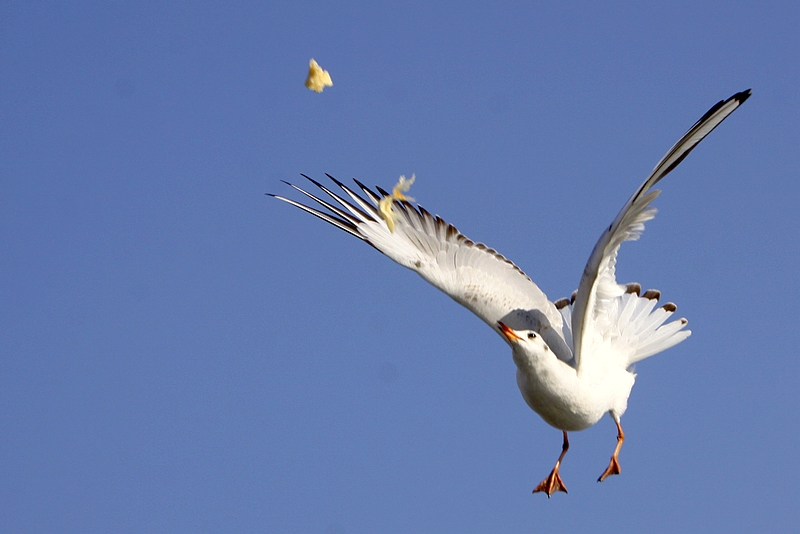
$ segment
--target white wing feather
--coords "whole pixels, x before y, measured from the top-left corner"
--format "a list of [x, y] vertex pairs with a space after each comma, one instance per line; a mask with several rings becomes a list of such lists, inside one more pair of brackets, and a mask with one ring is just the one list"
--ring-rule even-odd
[[[574, 345], [573, 349], [576, 366], [580, 372], [582, 362], [591, 351], [585, 349], [593, 339], [608, 338], [610, 328], [617, 328], [609, 320], [615, 316], [610, 307], [618, 305], [618, 298], [625, 294], [625, 287], [618, 284], [615, 277], [615, 266], [619, 247], [625, 241], [638, 239], [644, 228], [644, 223], [654, 217], [656, 210], [648, 205], [660, 194], [659, 190], [650, 191], [653, 186], [676, 167], [691, 151], [695, 146], [750, 96], [750, 89], [736, 94], [714, 106], [684, 134], [659, 162], [648, 177], [624, 206], [610, 226], [601, 236], [594, 248], [585, 267], [571, 313], [571, 331]], [[664, 341], [660, 339], [651, 340], [650, 345], [639, 347], [636, 355], [625, 355], [630, 358], [640, 359], [654, 353], [653, 349], [663, 350]], [[673, 329], [679, 330], [680, 321], [659, 328], [660, 336], [674, 334]], [[676, 339], [675, 344], [686, 337], [669, 338], [670, 343]]]
[[497, 322], [502, 321], [515, 330], [533, 329], [539, 332], [556, 355], [564, 361], [572, 361], [571, 349], [564, 340], [562, 315], [536, 284], [516, 265], [491, 248], [468, 239], [452, 225], [426, 211], [407, 202], [394, 200], [394, 232], [390, 230], [376, 208], [381, 198], [389, 194], [379, 188], [380, 196], [356, 181], [361, 190], [369, 198], [369, 202], [329, 175], [351, 200], [346, 200], [310, 178], [304, 176], [330, 196], [338, 207], [292, 184], [288, 184], [326, 208], [330, 214], [281, 196], [271, 195], [304, 210], [365, 241], [396, 262], [416, 272], [427, 281], [473, 312], [501, 336]]
[[[351, 200], [346, 200], [310, 178], [303, 175], [333, 199], [334, 205], [292, 184], [287, 184], [326, 208], [326, 212], [279, 195], [270, 195], [312, 214], [366, 242], [396, 262], [416, 272], [427, 281], [473, 312], [499, 334], [498, 320], [515, 330], [536, 330], [557, 356], [580, 370], [591, 340], [601, 339], [612, 343], [597, 351], [598, 358], [619, 358], [613, 364], [626, 366], [670, 347], [688, 337], [685, 319], [663, 324], [672, 314], [674, 306], [653, 311], [655, 299], [626, 295], [626, 287], [616, 283], [615, 268], [619, 247], [625, 241], [638, 239], [646, 222], [655, 216], [656, 210], [648, 205], [661, 193], [651, 188], [678, 165], [698, 143], [750, 96], [749, 89], [716, 104], [671, 148], [601, 236], [591, 253], [572, 303], [556, 306], [521, 269], [494, 250], [465, 237], [452, 225], [405, 201], [393, 200], [393, 232], [378, 211], [378, 204], [390, 194], [377, 187], [378, 195], [356, 180], [366, 200], [329, 175]], [[612, 362], [592, 362], [601, 366]]]

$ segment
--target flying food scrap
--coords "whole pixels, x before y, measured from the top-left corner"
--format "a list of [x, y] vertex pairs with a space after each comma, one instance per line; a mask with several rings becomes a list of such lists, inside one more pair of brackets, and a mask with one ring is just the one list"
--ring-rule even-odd
[[404, 175], [400, 176], [399, 180], [393, 189], [391, 195], [384, 196], [379, 202], [379, 213], [386, 222], [390, 232], [394, 233], [395, 222], [396, 214], [393, 210], [392, 205], [394, 200], [402, 200], [413, 201], [414, 199], [403, 194], [408, 191], [415, 180], [415, 176], [413, 173], [411, 178], [406, 179]]
[[322, 69], [316, 61], [312, 58], [309, 65], [309, 70], [305, 85], [309, 89], [319, 93], [323, 91], [324, 87], [333, 85], [331, 77], [328, 71]]

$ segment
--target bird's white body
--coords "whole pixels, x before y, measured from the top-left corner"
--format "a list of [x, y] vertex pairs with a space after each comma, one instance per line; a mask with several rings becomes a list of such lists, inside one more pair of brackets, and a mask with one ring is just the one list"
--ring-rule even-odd
[[380, 196], [356, 180], [367, 200], [329, 176], [347, 194], [348, 201], [308, 178], [334, 200], [335, 205], [289, 184], [327, 209], [327, 213], [281, 196], [271, 195], [310, 213], [367, 242], [394, 261], [410, 269], [472, 311], [510, 344], [517, 369], [517, 382], [525, 402], [550, 425], [565, 432], [563, 452], [550, 476], [534, 491], [566, 491], [557, 472], [568, 445], [566, 432], [582, 430], [593, 425], [608, 412], [618, 427], [618, 442], [608, 469], [600, 479], [619, 472], [617, 456], [624, 438], [620, 424], [635, 378], [631, 367], [638, 361], [676, 345], [690, 335], [685, 318], [669, 321], [677, 306], [670, 303], [657, 307], [660, 292], [651, 289], [643, 294], [638, 284], [618, 285], [615, 275], [617, 254], [622, 242], [637, 239], [657, 210], [649, 206], [660, 192], [651, 188], [678, 165], [696, 145], [750, 96], [749, 89], [716, 104], [672, 147], [628, 201], [597, 242], [584, 269], [577, 292], [571, 298], [551, 302], [540, 288], [517, 266], [492, 249], [465, 237], [454, 226], [405, 200], [403, 196], [378, 189]]
[[636, 376], [621, 366], [611, 365], [581, 375], [571, 366], [557, 358], [538, 335], [533, 342], [522, 341], [528, 346], [515, 346], [512, 350], [513, 358], [517, 368], [516, 378], [521, 393], [527, 404], [551, 426], [566, 431], [580, 431], [592, 426], [607, 412], [618, 420], [627, 408], [627, 401]]

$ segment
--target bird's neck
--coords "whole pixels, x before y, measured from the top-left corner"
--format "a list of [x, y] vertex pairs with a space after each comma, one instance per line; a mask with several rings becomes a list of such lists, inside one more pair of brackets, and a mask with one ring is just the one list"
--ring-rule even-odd
[[517, 346], [512, 351], [514, 361], [518, 369], [534, 383], [543, 381], [548, 382], [558, 381], [563, 382], [576, 379], [576, 374], [575, 369], [557, 358], [555, 354], [550, 350], [534, 351], [526, 350]]

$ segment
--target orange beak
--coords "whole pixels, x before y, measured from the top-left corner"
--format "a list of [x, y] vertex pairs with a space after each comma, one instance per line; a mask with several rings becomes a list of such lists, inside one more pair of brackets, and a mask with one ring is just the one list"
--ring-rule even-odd
[[515, 333], [515, 332], [502, 322], [498, 321], [498, 325], [500, 329], [502, 334], [511, 342], [522, 340], [522, 338]]

